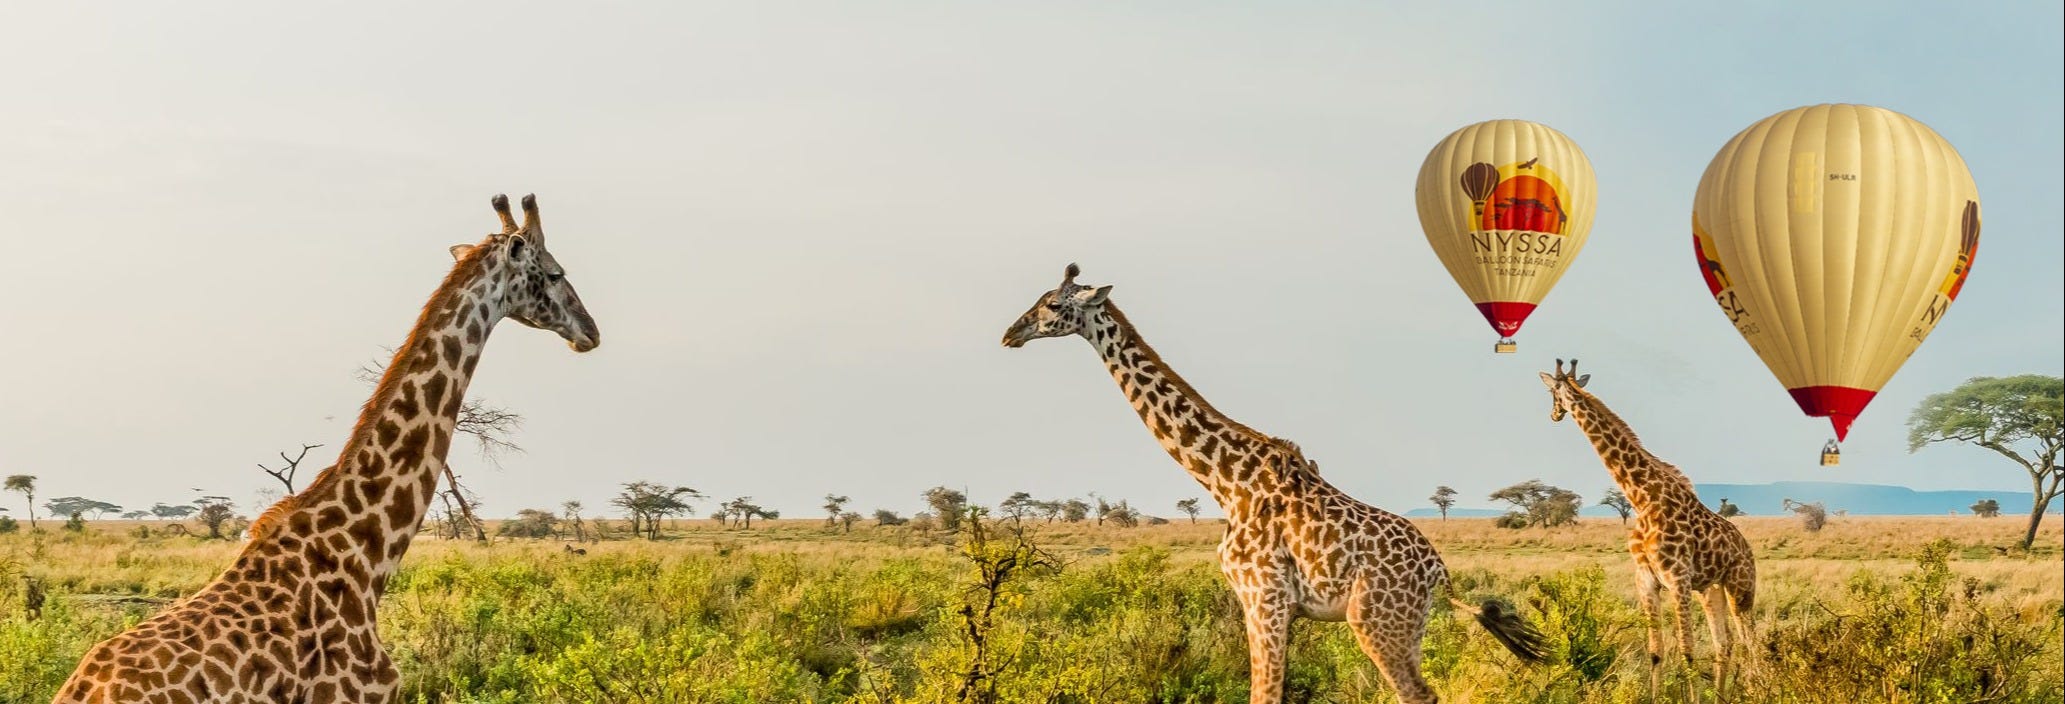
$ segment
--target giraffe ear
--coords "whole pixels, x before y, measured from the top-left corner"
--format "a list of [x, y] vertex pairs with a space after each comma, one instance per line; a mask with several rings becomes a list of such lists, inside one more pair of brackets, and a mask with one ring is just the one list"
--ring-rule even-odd
[[1542, 382], [1548, 387], [1553, 388], [1556, 384], [1556, 378], [1548, 372], [1537, 372]]
[[1581, 388], [1585, 387], [1589, 380], [1589, 374], [1585, 374], [1576, 379], [1574, 383], [1577, 387]]
[[1075, 294], [1075, 298], [1080, 304], [1088, 306], [1102, 305], [1106, 300], [1113, 286], [1107, 285], [1093, 289], [1085, 289]]
[[449, 252], [455, 260], [459, 260], [463, 258], [474, 249], [474, 245], [466, 244], [458, 244], [449, 248]]

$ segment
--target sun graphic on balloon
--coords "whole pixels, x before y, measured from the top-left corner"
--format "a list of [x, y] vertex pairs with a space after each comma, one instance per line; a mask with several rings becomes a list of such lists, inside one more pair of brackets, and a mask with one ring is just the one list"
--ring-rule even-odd
[[1537, 158], [1496, 166], [1481, 161], [1465, 169], [1460, 178], [1465, 194], [1471, 198], [1473, 208], [1472, 223], [1473, 231], [1498, 230], [1538, 232], [1561, 235], [1570, 218], [1564, 204], [1562, 179]]

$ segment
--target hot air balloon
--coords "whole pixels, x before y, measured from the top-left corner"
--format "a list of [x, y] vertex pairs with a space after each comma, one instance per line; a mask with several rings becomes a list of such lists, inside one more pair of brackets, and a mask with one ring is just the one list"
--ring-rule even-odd
[[1873, 397], [1940, 322], [1969, 275], [1980, 229], [1979, 202], [1973, 179], [1956, 150], [1926, 125], [1895, 111], [1860, 105], [1817, 105], [1785, 111], [1759, 121], [1730, 140], [1713, 159], [1701, 179], [1693, 207], [1692, 228], [1700, 272], [1721, 309], [1808, 416], [1828, 417], [1838, 437], [1824, 448], [1823, 465], [1837, 463], [1839, 442]]
[[1427, 239], [1448, 271], [1500, 337], [1493, 351], [1508, 354], [1517, 349], [1512, 337], [1562, 275], [1584, 243], [1592, 221], [1595, 198], [1594, 176], [1587, 157], [1568, 137], [1542, 124], [1518, 120], [1496, 120], [1469, 125], [1447, 136], [1429, 153], [1420, 170], [1416, 192], [1418, 214]]

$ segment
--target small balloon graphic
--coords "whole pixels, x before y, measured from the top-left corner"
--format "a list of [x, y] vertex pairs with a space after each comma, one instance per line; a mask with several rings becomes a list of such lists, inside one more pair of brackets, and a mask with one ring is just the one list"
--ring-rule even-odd
[[1486, 199], [1499, 183], [1498, 169], [1490, 163], [1478, 162], [1466, 167], [1460, 179], [1462, 190], [1473, 202], [1475, 217], [1481, 220]]

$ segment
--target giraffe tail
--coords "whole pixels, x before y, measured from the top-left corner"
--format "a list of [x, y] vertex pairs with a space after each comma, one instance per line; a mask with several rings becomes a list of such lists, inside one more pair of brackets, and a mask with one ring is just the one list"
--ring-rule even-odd
[[1453, 585], [1447, 585], [1448, 601], [1460, 612], [1469, 614], [1498, 641], [1517, 657], [1530, 664], [1542, 662], [1545, 658], [1543, 636], [1514, 610], [1495, 600], [1487, 599], [1479, 605], [1474, 606], [1455, 597]]

